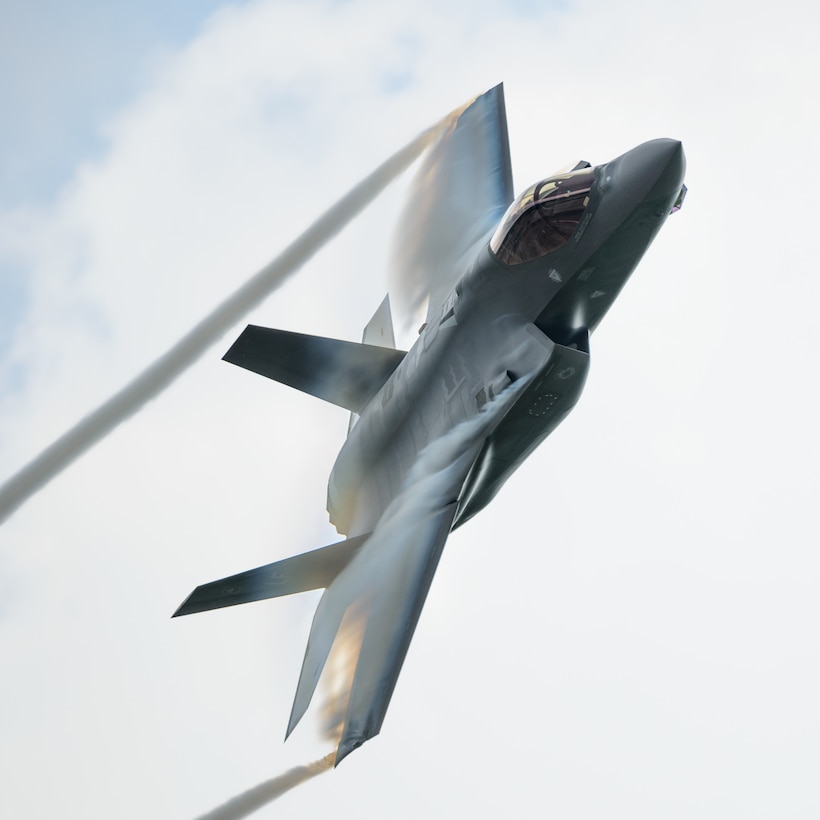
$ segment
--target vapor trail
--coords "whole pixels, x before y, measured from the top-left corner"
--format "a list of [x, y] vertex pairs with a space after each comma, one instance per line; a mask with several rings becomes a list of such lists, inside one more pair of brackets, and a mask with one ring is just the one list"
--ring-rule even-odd
[[335, 751], [321, 759], [309, 764], [294, 768], [277, 777], [271, 779], [231, 799], [226, 803], [199, 817], [198, 820], [238, 820], [251, 814], [268, 803], [275, 800], [291, 789], [304, 782], [331, 768], [335, 757]]
[[462, 107], [419, 135], [387, 160], [329, 209], [277, 257], [220, 304], [164, 354], [127, 385], [70, 429], [0, 486], [0, 523], [7, 519], [17, 508], [76, 459], [167, 387], [245, 314], [269, 295], [376, 198], [386, 186], [406, 169], [441, 132], [456, 119]]

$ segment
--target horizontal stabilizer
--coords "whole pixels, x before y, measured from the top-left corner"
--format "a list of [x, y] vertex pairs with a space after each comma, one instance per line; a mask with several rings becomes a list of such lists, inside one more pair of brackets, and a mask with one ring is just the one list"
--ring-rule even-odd
[[402, 351], [369, 344], [362, 344], [249, 325], [223, 357], [227, 361], [352, 411], [358, 414], [384, 384], [406, 354]]
[[322, 588], [328, 587], [359, 550], [370, 535], [361, 535], [318, 549], [199, 586], [191, 594], [175, 613], [174, 617]]

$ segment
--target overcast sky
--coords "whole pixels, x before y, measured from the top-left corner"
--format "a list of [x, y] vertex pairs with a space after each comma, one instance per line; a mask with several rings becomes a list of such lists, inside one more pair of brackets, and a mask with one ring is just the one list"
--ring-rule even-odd
[[[682, 139], [688, 160], [686, 205], [667, 224], [592, 340], [592, 367], [585, 394], [569, 419], [524, 465], [487, 510], [452, 536], [442, 560], [381, 733], [331, 772], [301, 786], [255, 816], [271, 817], [815, 818], [820, 812], [820, 599], [815, 503], [818, 475], [816, 360], [818, 136], [816, 6], [807, 2], [562, 2], [416, 1], [410, 8], [373, 0], [174, 4], [105, 5], [88, 0], [71, 8], [41, 1], [6, 13], [0, 40], [0, 481], [161, 353], [373, 167], [449, 110], [502, 80], [505, 85], [516, 191], [579, 158], [600, 164], [655, 136]], [[327, 753], [310, 713], [287, 743], [282, 743], [317, 593], [169, 620], [193, 586], [337, 540], [324, 509], [327, 476], [348, 426], [345, 412], [219, 361], [245, 323], [241, 322], [176, 384], [23, 506], [0, 531], [0, 817], [193, 818], [269, 777]], [[356, 340], [382, 297], [404, 180], [246, 320], [258, 324]]]

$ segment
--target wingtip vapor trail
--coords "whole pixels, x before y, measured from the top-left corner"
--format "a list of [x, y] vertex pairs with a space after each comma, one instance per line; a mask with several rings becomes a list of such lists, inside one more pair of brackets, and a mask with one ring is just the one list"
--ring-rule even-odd
[[118, 392], [78, 422], [0, 486], [0, 525], [24, 503], [74, 461], [165, 389], [252, 308], [259, 304], [305, 263], [381, 193], [384, 188], [412, 164], [437, 137], [455, 123], [466, 105], [458, 108], [424, 131], [390, 157], [323, 214], [278, 256], [214, 309], [167, 351]]
[[331, 752], [323, 758], [308, 764], [291, 769], [281, 775], [264, 782], [232, 798], [222, 805], [201, 816], [196, 820], [240, 820], [280, 797], [297, 786], [332, 768], [335, 760], [335, 752]]

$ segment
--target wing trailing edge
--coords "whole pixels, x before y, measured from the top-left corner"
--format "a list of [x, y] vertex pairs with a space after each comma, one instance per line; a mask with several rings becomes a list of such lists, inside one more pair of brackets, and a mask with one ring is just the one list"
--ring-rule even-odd
[[405, 356], [406, 352], [376, 345], [356, 343], [292, 332], [249, 325], [223, 357], [224, 360], [354, 412], [359, 413], [384, 384]]

